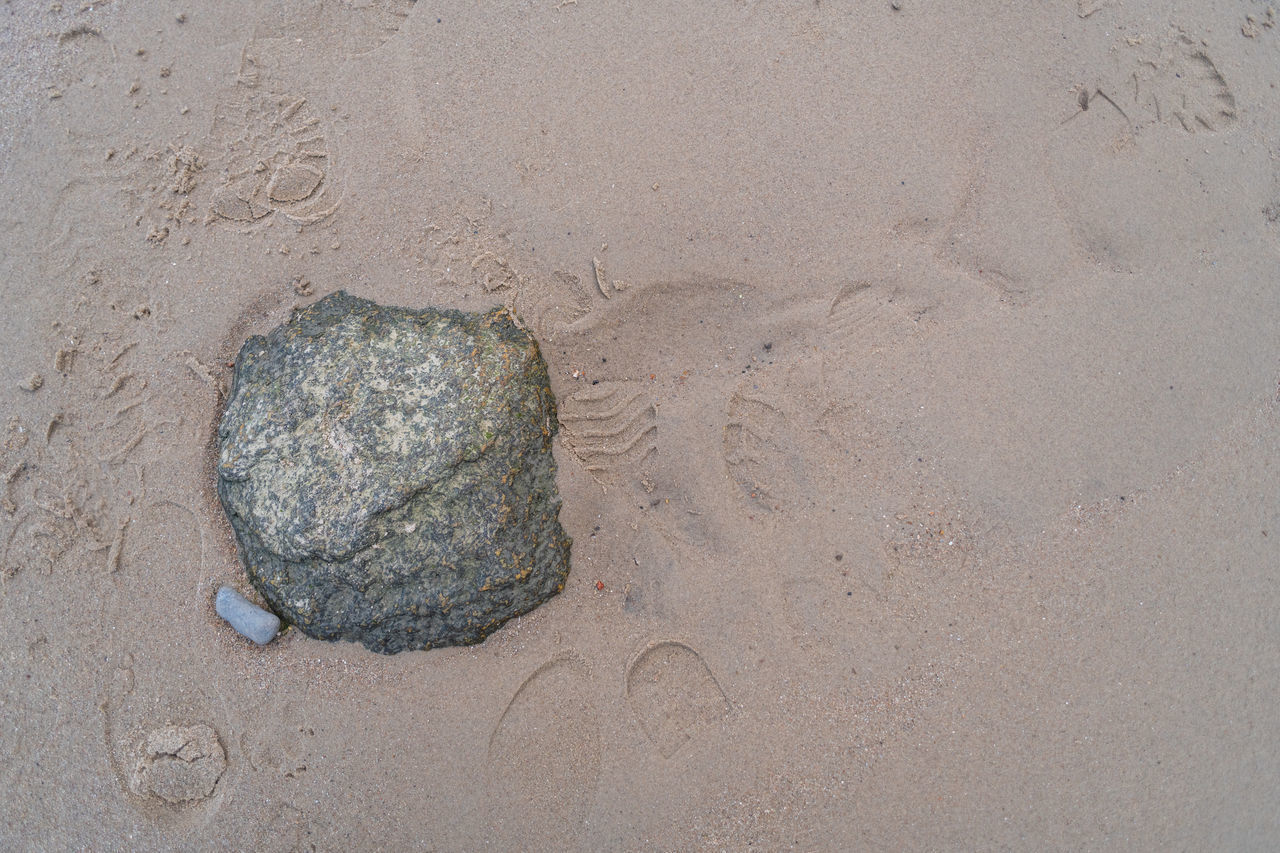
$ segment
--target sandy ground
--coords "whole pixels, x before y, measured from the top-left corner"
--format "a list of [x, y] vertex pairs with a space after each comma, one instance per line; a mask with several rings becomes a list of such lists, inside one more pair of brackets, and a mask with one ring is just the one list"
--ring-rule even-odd
[[[1259, 1], [832, 2], [220, 2], [12, 2], [0, 8], [0, 274], [5, 296], [0, 604], [0, 844], [6, 850], [1274, 849], [1280, 842], [1280, 18]], [[250, 592], [211, 485], [210, 450], [232, 359], [244, 339], [338, 288], [394, 305], [512, 306], [540, 339], [559, 401], [562, 522], [576, 541], [564, 594], [475, 647], [385, 657], [288, 633], [264, 649], [238, 638], [212, 611], [218, 585]]]

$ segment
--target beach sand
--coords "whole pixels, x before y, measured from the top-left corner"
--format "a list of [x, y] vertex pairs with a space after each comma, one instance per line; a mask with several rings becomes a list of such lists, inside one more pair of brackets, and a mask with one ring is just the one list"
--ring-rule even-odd
[[[118, 2], [7, 3], [0, 32], [0, 274], [5, 294], [0, 615], [0, 844], [7, 850], [1271, 849], [1280, 844], [1280, 16], [1261, 2], [653, 2]], [[561, 520], [575, 543], [564, 593], [475, 646], [385, 656], [288, 632], [261, 649], [235, 634], [212, 609], [220, 585], [252, 595], [212, 484], [215, 431], [238, 346], [340, 288], [390, 305], [512, 308], [541, 343], [558, 401]]]

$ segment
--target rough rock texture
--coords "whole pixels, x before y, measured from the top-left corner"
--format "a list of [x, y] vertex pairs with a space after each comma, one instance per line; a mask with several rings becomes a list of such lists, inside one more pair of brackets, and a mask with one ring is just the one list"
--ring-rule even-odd
[[558, 423], [545, 364], [534, 340], [501, 308], [484, 314], [385, 307], [338, 292], [312, 305], [266, 336], [249, 338], [238, 355], [232, 390], [219, 430], [218, 491], [239, 542], [250, 579], [277, 613], [313, 638], [355, 640], [380, 653], [477, 642], [508, 619], [529, 611], [562, 589], [568, 571], [570, 542], [560, 525], [551, 440]]

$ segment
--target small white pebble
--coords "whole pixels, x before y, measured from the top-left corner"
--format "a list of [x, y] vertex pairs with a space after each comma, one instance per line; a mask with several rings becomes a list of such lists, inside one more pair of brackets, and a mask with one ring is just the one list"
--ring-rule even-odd
[[276, 615], [254, 604], [230, 587], [224, 586], [218, 590], [215, 600], [215, 609], [218, 615], [230, 624], [238, 633], [259, 645], [266, 645], [279, 633], [280, 620]]

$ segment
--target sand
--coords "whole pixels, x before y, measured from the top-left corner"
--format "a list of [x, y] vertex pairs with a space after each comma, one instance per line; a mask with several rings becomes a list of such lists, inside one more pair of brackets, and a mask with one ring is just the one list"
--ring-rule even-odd
[[[655, 2], [114, 2], [8, 3], [0, 32], [0, 280], [5, 290], [0, 608], [0, 848], [33, 850], [1270, 849], [1280, 844], [1280, 96], [1280, 23], [1264, 2]], [[556, 449], [573, 568], [564, 593], [475, 646], [386, 657], [289, 633], [259, 649], [214, 615], [218, 586], [250, 591], [213, 488], [211, 449], [232, 360], [242, 341], [339, 288], [392, 305], [513, 308], [541, 342], [563, 422]]]

